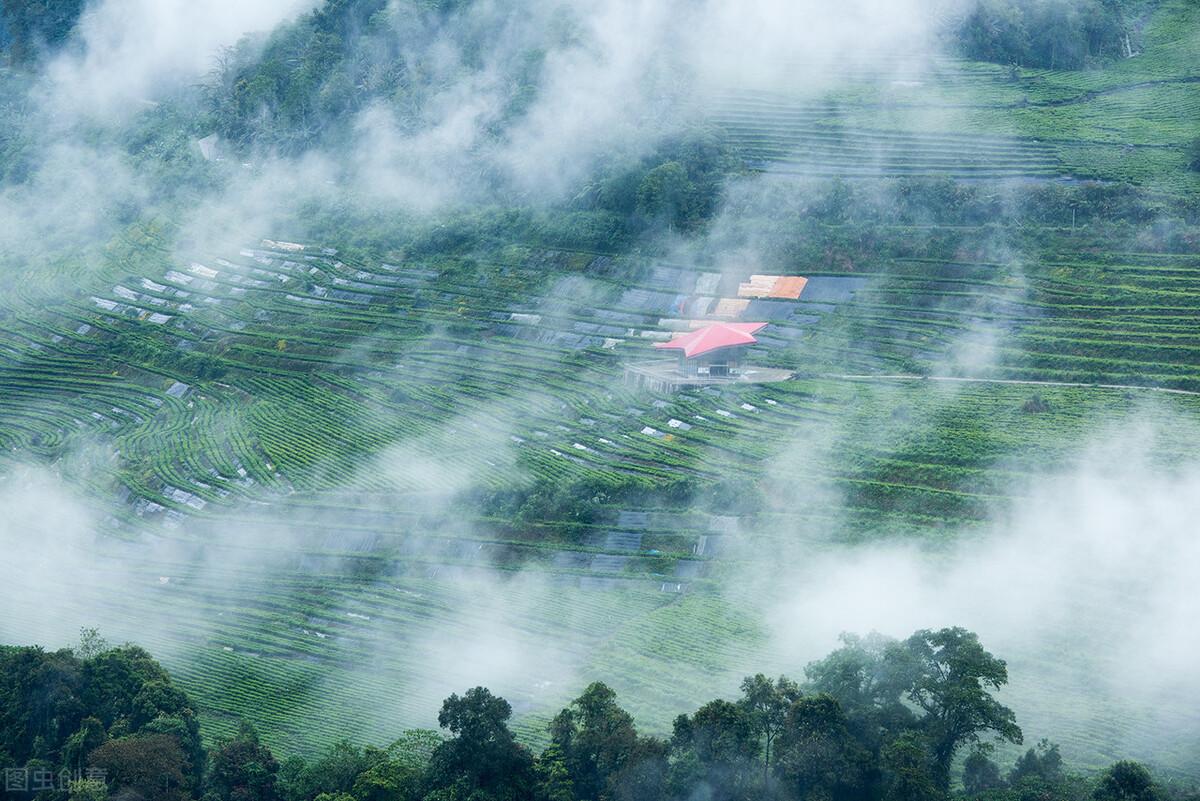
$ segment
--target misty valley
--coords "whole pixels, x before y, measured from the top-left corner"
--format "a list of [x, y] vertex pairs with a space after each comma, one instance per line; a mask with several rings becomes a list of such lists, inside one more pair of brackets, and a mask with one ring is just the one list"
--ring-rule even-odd
[[559, 0], [1, 0], [0, 27], [0, 754], [5, 799], [36, 801], [1194, 801], [1200, 798], [1200, 538], [1200, 6], [1190, 0], [774, 0], [563, 3]]

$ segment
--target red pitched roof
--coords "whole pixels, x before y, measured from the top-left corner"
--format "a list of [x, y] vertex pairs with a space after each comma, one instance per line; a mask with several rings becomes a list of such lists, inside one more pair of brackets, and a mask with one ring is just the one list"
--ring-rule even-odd
[[656, 343], [655, 347], [661, 349], [679, 349], [683, 351], [686, 358], [692, 358], [717, 349], [740, 345], [755, 344], [757, 341], [753, 335], [768, 324], [764, 322], [751, 322], [749, 323], [717, 323], [705, 326], [664, 343]]

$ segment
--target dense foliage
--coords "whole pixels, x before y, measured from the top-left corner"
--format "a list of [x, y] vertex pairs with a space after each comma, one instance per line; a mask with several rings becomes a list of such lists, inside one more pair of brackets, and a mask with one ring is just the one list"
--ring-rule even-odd
[[130, 787], [144, 797], [181, 798], [199, 796], [207, 762], [193, 708], [185, 694], [174, 686], [167, 672], [144, 650], [133, 645], [109, 649], [90, 636], [79, 649], [48, 653], [36, 648], [0, 647], [0, 767], [18, 767], [60, 775], [62, 769], [77, 776], [86, 768], [98, 769], [118, 786]]
[[961, 54], [969, 58], [1007, 64], [1054, 69], [1078, 69], [1103, 60], [1134, 55], [1132, 16], [1135, 6], [1145, 5], [1124, 0], [979, 0], [954, 28], [952, 37]]
[[[328, 3], [272, 36], [260, 55], [254, 42], [247, 41], [223, 54], [207, 91], [216, 132], [235, 147], [266, 146], [297, 153], [348, 122], [348, 113], [362, 108], [367, 102], [399, 91], [407, 68], [396, 40], [388, 47], [384, 37], [375, 35], [383, 24], [379, 15], [387, 4], [381, 0], [358, 1], [342, 0]], [[373, 50], [371, 59], [355, 58], [358, 48]]]
[[[523, 41], [506, 50], [487, 40], [487, 33], [464, 11], [471, 3], [451, 1], [330, 0], [291, 24], [280, 27], [265, 43], [247, 40], [224, 52], [205, 89], [215, 131], [228, 143], [239, 150], [266, 148], [293, 155], [317, 144], [334, 144], [350, 134], [357, 113], [375, 106], [387, 113], [401, 132], [413, 132], [425, 124], [429, 105], [453, 78], [496, 72], [506, 77], [505, 101], [489, 113], [486, 123], [491, 138], [499, 137], [507, 123], [522, 114], [536, 93], [546, 47], [572, 36], [566, 16], [561, 27], [550, 32], [551, 41]], [[445, 65], [445, 46], [452, 44], [462, 56], [456, 64]], [[438, 48], [422, 48], [428, 42], [439, 42]]]
[[[294, 755], [281, 763], [249, 724], [204, 750], [190, 701], [147, 653], [134, 645], [111, 649], [90, 631], [78, 648], [49, 653], [37, 648], [4, 647], [0, 654], [0, 764], [10, 771], [8, 798], [20, 798], [32, 774], [42, 776], [39, 799], [171, 801], [520, 801], [644, 801], [685, 799], [833, 801], [975, 797], [991, 801], [1165, 799], [1168, 795], [1141, 764], [1123, 761], [1091, 780], [1068, 773], [1056, 746], [1044, 741], [1022, 755], [1005, 775], [989, 756], [996, 740], [1020, 743], [1022, 735], [1010, 711], [991, 695], [1008, 681], [1005, 663], [984, 650], [974, 633], [955, 628], [917, 632], [905, 641], [845, 636], [842, 647], [807, 668], [805, 683], [757, 675], [744, 680], [737, 700], [718, 699], [676, 719], [669, 740], [643, 736], [608, 686], [596, 681], [550, 721], [548, 746], [536, 756], [510, 731], [511, 705], [481, 686], [446, 698], [437, 719], [445, 734], [413, 729], [383, 749], [339, 743], [311, 762]], [[951, 787], [951, 769], [957, 755], [967, 750], [960, 791]], [[1173, 790], [1171, 797], [1196, 799], [1197, 795]]]
[[36, 60], [43, 52], [57, 48], [69, 37], [85, 5], [84, 0], [4, 0], [0, 5], [0, 49], [7, 49], [9, 59], [16, 64], [26, 64]]

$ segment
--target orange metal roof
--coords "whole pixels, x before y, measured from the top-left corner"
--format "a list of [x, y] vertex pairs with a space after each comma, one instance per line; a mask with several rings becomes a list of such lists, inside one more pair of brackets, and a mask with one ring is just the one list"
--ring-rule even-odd
[[692, 358], [717, 349], [740, 345], [755, 344], [757, 341], [753, 335], [768, 324], [764, 322], [752, 322], [750, 323], [715, 323], [677, 337], [666, 343], [656, 343], [655, 347], [661, 349], [675, 349], [682, 350], [686, 358]]
[[789, 299], [799, 299], [808, 279], [803, 276], [754, 274], [750, 276], [749, 281], [739, 284], [738, 293], [739, 298], [761, 298], [765, 297]]
[[808, 281], [807, 277], [795, 276], [781, 276], [775, 284], [768, 297], [777, 298], [798, 299], [802, 293]]

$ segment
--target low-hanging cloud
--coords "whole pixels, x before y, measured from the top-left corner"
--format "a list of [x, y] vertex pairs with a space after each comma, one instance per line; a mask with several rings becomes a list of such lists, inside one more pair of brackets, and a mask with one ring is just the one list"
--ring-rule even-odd
[[1200, 593], [1193, 578], [1200, 572], [1200, 543], [1195, 536], [1195, 521], [1200, 513], [1200, 462], [1167, 467], [1155, 463], [1150, 443], [1160, 435], [1131, 420], [1127, 427], [1107, 430], [1071, 464], [1018, 488], [1011, 510], [998, 510], [985, 533], [962, 537], [946, 549], [893, 540], [850, 548], [823, 548], [794, 553], [779, 562], [795, 567], [775, 573], [763, 615], [773, 633], [772, 646], [783, 665], [802, 665], [835, 647], [840, 632], [879, 632], [900, 638], [919, 628], [962, 626], [979, 633], [986, 647], [1008, 660], [1015, 690], [1006, 696], [1032, 735], [1063, 736], [1096, 711], [1098, 703], [1129, 710], [1140, 723], [1121, 733], [1105, 732], [1119, 741], [1115, 752], [1154, 759], [1156, 737], [1195, 737], [1200, 720], [1177, 714], [1200, 701], [1200, 681], [1193, 667], [1200, 659], [1200, 641], [1190, 629], [1200, 610]]
[[282, 22], [314, 7], [318, 0], [257, 0], [253, 3], [230, 0], [105, 0], [86, 11], [77, 26], [78, 47], [68, 49], [48, 65], [47, 78], [50, 87], [48, 99], [57, 113], [107, 117], [127, 111], [141, 102], [154, 100], [159, 91], [197, 81], [212, 68], [219, 48], [232, 46], [247, 33], [269, 31]]

